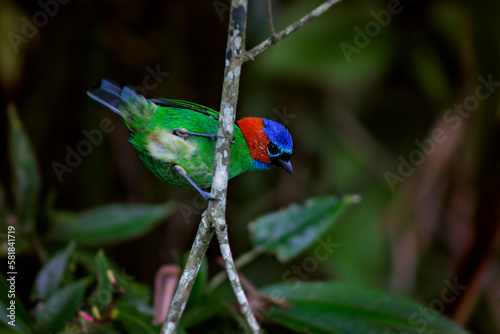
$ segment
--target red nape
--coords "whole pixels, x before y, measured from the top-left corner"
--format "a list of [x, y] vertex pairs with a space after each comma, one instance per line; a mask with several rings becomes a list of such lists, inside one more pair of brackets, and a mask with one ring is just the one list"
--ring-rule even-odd
[[244, 118], [236, 122], [243, 134], [247, 142], [247, 144], [250, 150], [251, 157], [255, 160], [260, 161], [264, 163], [270, 163], [270, 158], [267, 151], [267, 147], [269, 143], [269, 140], [266, 134], [262, 131], [264, 127], [263, 120], [262, 118], [258, 118], [248, 117], [249, 118]]

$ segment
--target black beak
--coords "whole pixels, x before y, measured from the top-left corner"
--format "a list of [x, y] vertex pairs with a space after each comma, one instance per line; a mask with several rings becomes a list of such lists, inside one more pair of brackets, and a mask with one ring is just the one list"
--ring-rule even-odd
[[277, 162], [277, 165], [283, 167], [288, 173], [292, 175], [293, 173], [293, 169], [292, 165], [290, 161], [286, 161], [279, 159], [275, 162]]

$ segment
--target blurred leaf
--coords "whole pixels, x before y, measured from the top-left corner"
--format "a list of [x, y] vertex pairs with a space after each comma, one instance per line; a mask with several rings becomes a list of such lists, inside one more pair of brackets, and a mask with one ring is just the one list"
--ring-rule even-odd
[[188, 302], [189, 304], [194, 303], [201, 298], [206, 287], [208, 282], [208, 276], [209, 272], [208, 263], [206, 257], [204, 257], [194, 283], [192, 289]]
[[[32, 328], [31, 322], [25, 309], [21, 301], [15, 296], [14, 298], [10, 298], [10, 285], [2, 274], [0, 274], [0, 321], [6, 324], [13, 319], [9, 318], [10, 310], [7, 309], [11, 306], [11, 302], [14, 301], [15, 311], [15, 327], [8, 325], [6, 325], [10, 327], [15, 331], [28, 334], [33, 333]], [[15, 286], [15, 288], [19, 289], [19, 286]]]
[[69, 260], [73, 252], [75, 247], [74, 243], [69, 243], [68, 246], [53, 256], [43, 267], [39, 272], [35, 280], [34, 292], [34, 296], [43, 300], [45, 300], [57, 289], [61, 282]]
[[451, 100], [453, 95], [451, 90], [451, 86], [449, 82], [443, 66], [435, 49], [426, 43], [421, 42], [419, 48], [412, 53], [411, 66], [415, 73], [415, 78], [420, 82], [420, 88], [427, 96], [427, 100], [432, 102], [436, 105], [440, 106]]
[[330, 333], [341, 334], [360, 333], [383, 334], [420, 333], [465, 334], [469, 333], [453, 322], [417, 303], [401, 297], [389, 294], [383, 291], [375, 290], [341, 282], [335, 282], [315, 283], [305, 282], [298, 285], [277, 284], [263, 288], [261, 292], [273, 297], [286, 299], [293, 306], [289, 307], [275, 306], [264, 314], [269, 318], [292, 330], [309, 333]]
[[375, 286], [382, 286], [386, 284], [389, 270], [389, 263], [391, 259], [388, 255], [387, 236], [387, 228], [380, 223], [380, 208], [387, 204], [389, 200], [383, 189], [373, 187], [363, 190], [363, 204], [347, 212], [342, 217], [342, 224], [336, 225], [331, 239], [342, 245], [342, 252], [332, 252], [321, 272], [329, 277], [337, 277], [342, 280], [362, 285]]
[[254, 246], [275, 254], [282, 263], [292, 259], [306, 249], [314, 242], [335, 223], [338, 217], [344, 210], [346, 206], [359, 200], [358, 196], [354, 195], [352, 196], [345, 196], [340, 200], [333, 196], [307, 200], [303, 206], [293, 204], [287, 208], [264, 216], [249, 224], [250, 235], [252, 239]]
[[153, 310], [147, 305], [142, 301], [131, 301], [131, 300], [124, 303], [117, 303], [118, 313], [116, 320], [122, 322], [125, 328], [127, 328], [128, 332], [133, 334], [136, 333], [158, 333], [161, 327], [161, 324], [157, 326], [153, 325]]
[[75, 262], [85, 268], [85, 269], [88, 273], [92, 275], [93, 274], [97, 275], [97, 270], [95, 260], [95, 254], [92, 252], [82, 248], [77, 248], [77, 249], [74, 254], [74, 258]]
[[154, 328], [152, 324], [152, 320], [149, 322], [144, 321], [138, 314], [137, 312], [120, 311], [117, 320], [121, 321], [127, 329], [129, 333], [147, 333], [154, 334], [158, 333], [158, 330]]
[[73, 317], [81, 305], [85, 288], [91, 282], [91, 278], [85, 278], [69, 284], [54, 292], [49, 299], [45, 302], [41, 308], [37, 308], [35, 314], [34, 314], [39, 332], [44, 333], [57, 333], [64, 327], [65, 323]]
[[100, 246], [114, 244], [142, 236], [159, 224], [162, 220], [173, 212], [172, 205], [168, 204], [155, 205], [137, 204], [113, 204], [84, 211], [74, 215], [71, 219], [66, 213], [63, 219], [48, 233], [47, 237], [53, 240], [68, 241], [73, 240], [80, 244], [90, 246]]
[[137, 312], [143, 314], [145, 318], [152, 320], [154, 315], [154, 310], [152, 306], [146, 301], [138, 298], [132, 299], [121, 298], [116, 301], [115, 306], [118, 310], [118, 311], [123, 310], [127, 312], [133, 312], [131, 313]]
[[225, 310], [223, 306], [224, 301], [216, 297], [208, 296], [208, 297], [197, 300], [197, 302], [192, 304], [191, 306], [187, 308], [185, 313], [182, 317], [180, 323], [184, 328], [189, 328], [200, 324], [206, 321], [211, 318], [224, 314]]
[[19, 23], [18, 18], [22, 17], [26, 14], [19, 7], [19, 3], [15, 1], [1, 1], [2, 7], [0, 11], [0, 34], [5, 37], [0, 42], [0, 84], [5, 88], [4, 93], [7, 92], [17, 85], [20, 81], [23, 73], [23, 63], [25, 59], [25, 53], [21, 52], [26, 49], [12, 41], [14, 40], [13, 35], [17, 28]]
[[[123, 334], [123, 332], [114, 330], [114, 329], [105, 326], [98, 323], [86, 323], [85, 325], [86, 333], [99, 334]], [[81, 331], [80, 332], [76, 332], [76, 333], [80, 333]]]
[[100, 311], [105, 310], [112, 301], [113, 299], [113, 295], [116, 289], [113, 285], [108, 276], [107, 271], [110, 267], [103, 250], [101, 248], [95, 257], [95, 261], [97, 270], [97, 287], [92, 297], [91, 303], [96, 306], [97, 306]]
[[151, 292], [149, 286], [132, 280], [134, 277], [126, 275], [122, 273], [122, 276], [117, 276], [118, 283], [125, 291], [121, 299], [139, 299], [147, 302], [151, 301]]
[[434, 2], [430, 4], [429, 19], [430, 22], [434, 28], [434, 32], [442, 37], [443, 41], [447, 43], [443, 46], [447, 47], [451, 50], [461, 50], [466, 42], [467, 41], [463, 38], [464, 34], [468, 33], [468, 27], [460, 24], [466, 20], [469, 13], [466, 8], [460, 2]]
[[[289, 82], [303, 83], [305, 81], [313, 85], [318, 85], [352, 93], [369, 86], [383, 75], [390, 64], [394, 53], [393, 34], [391, 30], [381, 26], [375, 37], [366, 33], [368, 22], [376, 22], [370, 11], [384, 9], [382, 5], [376, 6], [371, 1], [357, 1], [355, 2], [343, 2], [282, 41], [274, 48], [268, 49], [258, 57], [256, 62], [249, 64], [253, 69], [254, 76], [262, 76], [270, 80], [284, 79]], [[298, 1], [285, 6], [276, 17], [275, 27], [285, 27], [313, 9], [310, 1]]]
[[13, 176], [12, 187], [15, 203], [15, 212], [22, 226], [28, 230], [33, 229], [33, 220], [38, 198], [40, 183], [38, 168], [36, 158], [33, 150], [28, 138], [18, 117], [16, 109], [13, 104], [8, 104], [8, 111], [10, 127], [9, 146], [9, 159], [11, 166]]
[[7, 326], [0, 326], [0, 334], [15, 334], [19, 333], [19, 329], [15, 329], [17, 328], [13, 326], [8, 325], [10, 326], [5, 325]]

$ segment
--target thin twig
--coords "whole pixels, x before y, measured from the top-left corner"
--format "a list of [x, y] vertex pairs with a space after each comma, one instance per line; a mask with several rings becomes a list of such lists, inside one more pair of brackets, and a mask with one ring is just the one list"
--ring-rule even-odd
[[[251, 262], [260, 255], [264, 253], [264, 250], [261, 248], [255, 248], [250, 251], [245, 253], [235, 260], [235, 266], [237, 270], [239, 270]], [[215, 290], [227, 277], [225, 272], [221, 271], [213, 277], [213, 278], [207, 286], [207, 291], [211, 292]]]
[[289, 26], [273, 36], [270, 37], [251, 49], [251, 50], [245, 53], [245, 61], [253, 60], [254, 58], [268, 48], [294, 32], [313, 19], [319, 16], [325, 12], [330, 8], [342, 0], [329, 0], [324, 3], [309, 13], [299, 20], [290, 25]]
[[227, 225], [220, 225], [216, 227], [216, 234], [220, 245], [221, 253], [225, 263], [230, 283], [239, 305], [240, 305], [240, 311], [244, 316], [253, 334], [256, 334], [260, 333], [260, 328], [246, 297], [238, 274], [234, 262], [228, 240], [227, 229]]
[[212, 239], [214, 232], [213, 228], [209, 224], [206, 219], [203, 218], [200, 224], [190, 253], [175, 293], [164, 324], [161, 333], [171, 334], [175, 333], [188, 299], [196, 277], [211, 239]]
[[268, 19], [269, 23], [270, 32], [271, 38], [275, 39], [276, 37], [273, 20], [272, 9], [272, 5], [271, 1], [273, 0], [267, 0]]

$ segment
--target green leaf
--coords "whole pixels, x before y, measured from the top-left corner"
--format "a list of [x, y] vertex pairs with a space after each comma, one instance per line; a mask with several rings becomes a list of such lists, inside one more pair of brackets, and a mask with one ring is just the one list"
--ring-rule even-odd
[[120, 311], [117, 320], [121, 321], [127, 329], [129, 333], [134, 333], [155, 334], [159, 332], [153, 327], [152, 322], [147, 322], [143, 319], [135, 312]]
[[33, 228], [35, 210], [37, 205], [40, 186], [40, 181], [37, 161], [32, 147], [20, 121], [17, 115], [16, 109], [13, 104], [9, 104], [8, 111], [10, 128], [9, 145], [9, 158], [13, 175], [12, 180], [12, 191], [14, 196], [15, 206], [15, 212], [22, 226], [29, 231]]
[[206, 257], [204, 257], [192, 288], [188, 301], [188, 305], [192, 304], [201, 298], [204, 292], [208, 282], [209, 271], [208, 264]]
[[75, 247], [74, 243], [70, 243], [68, 246], [53, 256], [42, 268], [37, 275], [35, 282], [34, 295], [38, 298], [44, 300], [50, 297], [50, 296], [59, 286], [63, 278], [63, 275], [67, 267], [70, 258], [73, 252]]
[[118, 315], [115, 320], [122, 322], [125, 328], [127, 328], [128, 333], [152, 333], [158, 333], [162, 325], [153, 325], [153, 310], [149, 308], [149, 305], [145, 305], [143, 301], [138, 300], [134, 301], [130, 300], [126, 302], [119, 302], [115, 305], [118, 309]]
[[307, 200], [303, 206], [293, 204], [287, 208], [264, 216], [249, 224], [250, 235], [255, 246], [256, 247], [268, 252], [275, 253], [281, 262], [289, 261], [312, 245], [315, 241], [335, 223], [341, 212], [343, 212], [347, 205], [359, 201], [359, 196], [353, 195], [351, 196], [345, 196], [340, 200], [333, 196]]
[[95, 260], [97, 271], [97, 287], [93, 295], [91, 303], [97, 307], [101, 311], [106, 309], [113, 299], [113, 295], [116, 291], [116, 289], [113, 285], [108, 276], [107, 271], [111, 269], [111, 268], [106, 258], [103, 250], [102, 249], [98, 251]]
[[[102, 325], [98, 323], [86, 323], [85, 325], [87, 332], [87, 333], [98, 334], [123, 334], [123, 332], [121, 331], [117, 331], [109, 327], [108, 328], [109, 324], [105, 325]], [[81, 331], [75, 331], [75, 333], [84, 333]], [[71, 331], [67, 334], [72, 333]]]
[[206, 296], [208, 297], [200, 299], [195, 303], [194, 303], [187, 308], [184, 315], [183, 315], [179, 324], [185, 328], [193, 327], [200, 324], [214, 317], [219, 316], [223, 316], [226, 311], [223, 305], [224, 301], [217, 298], [210, 296]]
[[177, 334], [187, 334], [187, 332], [181, 327], [180, 326], [177, 330]]
[[7, 326], [0, 326], [0, 334], [15, 334], [19, 333], [19, 329], [15, 329], [17, 328], [13, 326], [9, 326], [5, 325]]
[[115, 272], [117, 281], [120, 287], [124, 290], [124, 294], [119, 298], [124, 300], [131, 299], [139, 299], [147, 302], [151, 301], [151, 292], [149, 286], [146, 285], [139, 282], [133, 281], [134, 277], [129, 275], [122, 271], [121, 275]]
[[[16, 282], [16, 279], [12, 280], [8, 282], [4, 276], [0, 273], [0, 321], [6, 324], [14, 330], [23, 333], [33, 333], [32, 328], [31, 322], [26, 311], [23, 306], [22, 302], [16, 296], [12, 296], [10, 290], [11, 286], [10, 282]], [[12, 302], [14, 302], [15, 312], [15, 327], [7, 324], [14, 319], [11, 317], [9, 317], [11, 311], [7, 308], [11, 308]], [[21, 288], [14, 284], [12, 287], [15, 290]], [[9, 280], [12, 276], [8, 276]]]
[[44, 303], [42, 307], [37, 309], [34, 315], [39, 332], [44, 333], [58, 333], [75, 314], [81, 305], [83, 298], [85, 287], [91, 282], [91, 278], [85, 278], [69, 284], [53, 293], [49, 299]]
[[48, 233], [47, 237], [54, 240], [65, 241], [73, 240], [80, 244], [90, 246], [101, 246], [114, 244], [142, 236], [148, 232], [161, 222], [166, 217], [174, 211], [171, 204], [152, 205], [138, 204], [113, 204], [84, 211], [71, 217], [65, 213], [61, 221]]
[[330, 333], [343, 334], [365, 333], [376, 334], [437, 334], [467, 334], [468, 332], [444, 317], [413, 301], [381, 291], [340, 282], [311, 283], [307, 282], [293, 285], [285, 284], [274, 285], [263, 288], [261, 292], [275, 298], [281, 298], [290, 303], [290, 307], [274, 306], [263, 315], [288, 328], [305, 333], [324, 334]]
[[85, 269], [87, 273], [91, 275], [93, 274], [97, 274], [97, 270], [95, 262], [95, 253], [90, 251], [83, 248], [77, 248], [77, 249], [74, 253], [73, 258], [76, 264], [81, 266]]

